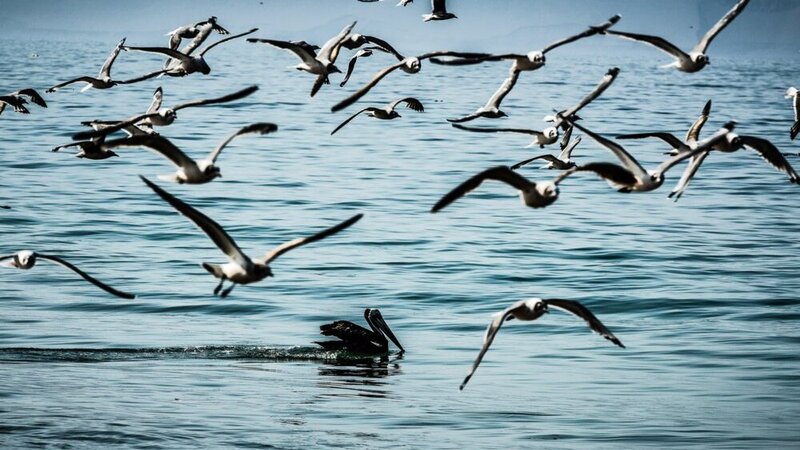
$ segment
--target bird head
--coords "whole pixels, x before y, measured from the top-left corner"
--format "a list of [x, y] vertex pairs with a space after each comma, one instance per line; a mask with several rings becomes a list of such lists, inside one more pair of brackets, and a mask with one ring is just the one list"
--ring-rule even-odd
[[798, 94], [798, 89], [795, 87], [791, 87], [789, 88], [788, 88], [785, 94], [785, 98], [787, 98], [796, 97]]
[[697, 53], [699, 54], [694, 55], [693, 59], [695, 63], [701, 66], [701, 67], [711, 63], [707, 55], [702, 53]]
[[393, 110], [388, 114], [388, 118], [391, 119], [403, 117], [395, 110]]
[[326, 69], [329, 74], [332, 73], [342, 73], [342, 72], [335, 64], [331, 63], [327, 65]]
[[35, 264], [36, 260], [36, 254], [33, 252], [28, 250], [24, 250], [17, 253], [14, 257], [13, 265], [18, 268], [23, 269], [28, 269], [32, 268]]
[[537, 50], [538, 51], [532, 51], [527, 54], [527, 57], [530, 62], [536, 65], [544, 65], [546, 60], [545, 56], [542, 52]]
[[201, 58], [197, 60], [198, 62], [198, 69], [202, 74], [206, 75], [210, 74], [211, 70], [206, 61], [202, 58]]

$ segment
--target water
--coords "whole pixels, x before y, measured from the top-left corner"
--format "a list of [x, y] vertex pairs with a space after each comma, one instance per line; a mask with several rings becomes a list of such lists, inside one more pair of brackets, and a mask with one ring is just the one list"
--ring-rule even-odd
[[[648, 194], [618, 194], [590, 173], [564, 181], [558, 202], [540, 211], [521, 207], [512, 189], [490, 182], [436, 216], [427, 212], [439, 197], [467, 177], [491, 165], [512, 163], [538, 152], [520, 135], [476, 135], [451, 128], [443, 119], [470, 113], [489, 97], [508, 71], [505, 63], [453, 70], [425, 63], [419, 75], [392, 74], [366, 98], [372, 105], [411, 95], [423, 101], [426, 112], [400, 111], [403, 118], [388, 122], [359, 117], [331, 138], [328, 133], [355, 109], [332, 115], [328, 110], [391, 60], [379, 55], [362, 61], [345, 90], [333, 83], [309, 100], [313, 77], [286, 67], [297, 63], [289, 53], [241, 42], [208, 53], [212, 75], [159, 79], [104, 91], [69, 89], [45, 96], [51, 107], [23, 116], [6, 111], [0, 118], [1, 198], [14, 209], [0, 211], [3, 255], [27, 248], [58, 254], [119, 289], [139, 294], [135, 301], [115, 299], [46, 261], [30, 271], [3, 270], [0, 328], [0, 447], [264, 447], [475, 448], [790, 447], [800, 439], [800, 360], [800, 299], [798, 189], [751, 152], [712, 155], [678, 204], [665, 198], [681, 169], [670, 172], [664, 187]], [[710, 97], [714, 103], [705, 135], [734, 118], [741, 132], [770, 139], [786, 152], [798, 149], [788, 138], [792, 107], [781, 95], [795, 80], [795, 61], [714, 59], [711, 67], [692, 75], [656, 69], [665, 59], [656, 51], [639, 57], [551, 57], [543, 70], [524, 74], [502, 107], [512, 118], [476, 124], [542, 128], [541, 117], [580, 100], [612, 65], [623, 71], [604, 96], [581, 113], [585, 125], [608, 136], [654, 129], [684, 133]], [[159, 131], [193, 156], [202, 156], [233, 130], [255, 121], [277, 122], [275, 135], [239, 137], [218, 159], [224, 177], [206, 185], [159, 184], [220, 222], [248, 254], [256, 256], [287, 240], [314, 232], [362, 211], [365, 219], [337, 236], [286, 254], [274, 263], [275, 279], [236, 288], [227, 300], [211, 296], [215, 281], [198, 264], [225, 260], [206, 237], [145, 187], [136, 175], [154, 177], [172, 170], [163, 158], [138, 148], [120, 149], [121, 158], [89, 162], [48, 150], [67, 141], [83, 120], [124, 118], [145, 111], [155, 86], [164, 86], [165, 106], [229, 93], [252, 84], [261, 86], [254, 95], [236, 104], [182, 110], [176, 123]], [[74, 76], [95, 73], [115, 42], [5, 42], [0, 47], [4, 68], [0, 92], [31, 86], [41, 89]], [[628, 347], [619, 350], [567, 315], [556, 312], [534, 323], [510, 323], [502, 329], [474, 378], [462, 393], [457, 388], [477, 353], [491, 314], [529, 296], [583, 301]], [[320, 324], [339, 319], [360, 321], [364, 307], [379, 307], [408, 352], [370, 360], [349, 360], [313, 348]], [[124, 79], [158, 66], [160, 59], [134, 52], [121, 54], [113, 73]], [[660, 162], [665, 146], [655, 140], [624, 144], [650, 168]], [[615, 160], [586, 136], [575, 152], [580, 162]], [[532, 166], [522, 172], [536, 181], [556, 174]]]

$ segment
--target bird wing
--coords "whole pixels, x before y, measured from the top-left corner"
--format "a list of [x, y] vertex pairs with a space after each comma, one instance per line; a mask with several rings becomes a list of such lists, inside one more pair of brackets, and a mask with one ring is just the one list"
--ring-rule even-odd
[[243, 267], [247, 267], [251, 263], [249, 259], [239, 248], [233, 240], [218, 223], [194, 208], [164, 190], [144, 177], [140, 176], [143, 181], [164, 200], [171, 205], [180, 213], [196, 224], [201, 230], [205, 232], [215, 245], [228, 256], [229, 259]]
[[478, 367], [504, 322], [518, 309], [523, 308], [525, 301], [523, 300], [515, 303], [505, 310], [493, 318], [485, 332], [483, 345], [470, 370], [458, 389], [463, 390], [466, 385], [473, 375]]
[[557, 158], [549, 154], [542, 154], [544, 155], [539, 155], [519, 162], [509, 167], [511, 170], [515, 170], [528, 164], [535, 160], [540, 159], [544, 159], [548, 161], [556, 163], [558, 160]]
[[565, 174], [569, 172], [588, 171], [592, 171], [607, 181], [612, 186], [616, 188], [629, 187], [635, 185], [637, 181], [633, 174], [627, 169], [616, 164], [603, 162], [597, 162], [595, 163], [589, 163], [575, 168], [570, 171], [565, 172]]
[[488, 108], [492, 107], [498, 109], [502, 101], [513, 88], [518, 80], [519, 75], [520, 71], [512, 71], [500, 87], [492, 96], [487, 102], [484, 108]]
[[356, 64], [358, 58], [363, 57], [367, 57], [372, 55], [372, 49], [361, 49], [352, 56], [349, 61], [347, 71], [343, 79], [340, 83], [340, 87], [343, 87], [347, 82], [352, 74]]
[[235, 138], [242, 135], [251, 133], [268, 134], [277, 131], [278, 127], [272, 123], [254, 123], [240, 129], [233, 133], [216, 147], [213, 151], [212, 150], [206, 158], [212, 162], [215, 162], [222, 150]]
[[631, 33], [608, 30], [604, 32], [605, 34], [616, 35], [622, 38], [647, 43], [665, 52], [678, 59], [689, 58], [689, 55], [661, 37], [649, 35]]
[[503, 182], [519, 190], [524, 190], [536, 185], [506, 166], [497, 166], [483, 171], [463, 182], [444, 196], [432, 207], [431, 212], [435, 213], [447, 206], [454, 201], [470, 192], [480, 186], [483, 181], [489, 179]]
[[680, 152], [690, 151], [691, 149], [688, 145], [672, 134], [665, 132], [647, 132], [645, 133], [641, 133], [621, 135], [616, 136], [616, 139], [640, 139], [652, 137], [658, 138], [664, 141]]
[[[495, 55], [491, 54], [474, 54], [480, 56], [458, 56], [458, 52], [451, 52], [453, 59], [443, 59], [436, 57], [431, 58], [432, 63], [440, 65], [452, 65], [456, 66], [463, 65], [470, 65], [477, 64], [489, 61], [498, 61], [508, 59], [527, 59], [527, 55], [515, 54], [499, 54]], [[465, 53], [464, 55], [469, 55]]]
[[571, 159], [572, 153], [577, 145], [581, 142], [582, 138], [581, 136], [578, 136], [568, 144], [567, 147], [562, 150], [557, 159], [564, 161], [568, 161]]
[[[601, 95], [615, 80], [619, 73], [619, 68], [614, 67], [607, 72], [595, 88], [577, 104], [561, 113], [563, 116], [570, 117], [574, 115], [585, 106]], [[557, 120], [555, 126], [561, 125]]]
[[357, 116], [366, 111], [375, 110], [378, 108], [371, 107], [367, 107], [357, 112], [344, 121], [334, 129], [331, 133], [331, 135], [335, 134], [340, 129], [350, 122], [351, 121]]
[[[726, 138], [726, 136], [730, 131], [726, 128], [723, 127], [710, 137], [701, 141], [696, 143], [696, 147], [688, 151], [679, 152], [678, 154], [668, 158], [656, 167], [656, 169], [651, 173], [656, 176], [662, 174], [678, 163], [689, 157], [693, 157], [707, 150], [710, 150], [715, 145]], [[783, 158], [782, 154], [780, 157]]]
[[38, 105], [46, 108], [47, 106], [45, 101], [37, 91], [31, 88], [25, 88], [27, 89], [22, 89], [16, 92], [15, 94], [28, 96], [32, 102]]
[[446, 0], [432, 0], [432, 13], [435, 14], [445, 14], [447, 13], [446, 8]]
[[239, 91], [219, 97], [210, 99], [203, 99], [195, 100], [180, 104], [172, 108], [175, 111], [185, 108], [190, 107], [224, 103], [240, 99], [250, 95], [258, 90], [258, 86], [254, 85]]
[[328, 324], [320, 325], [320, 334], [326, 336], [333, 336], [345, 342], [369, 340], [374, 334], [372, 331], [350, 321], [343, 320], [339, 320]]
[[776, 169], [788, 175], [792, 183], [800, 183], [800, 178], [783, 154], [778, 148], [768, 140], [752, 136], [743, 136], [739, 135], [740, 139], [745, 146], [749, 147], [759, 153], [761, 157]]
[[143, 114], [131, 117], [123, 121], [115, 122], [99, 129], [88, 130], [76, 133], [72, 136], [73, 140], [79, 140], [90, 139], [102, 136], [106, 136], [121, 129], [125, 128], [138, 122], [158, 114], [157, 112], [155, 113]]
[[354, 21], [349, 25], [345, 27], [336, 35], [327, 41], [322, 47], [317, 55], [319, 61], [327, 61], [332, 64], [334, 63], [338, 56], [342, 41], [348, 36], [358, 21]]
[[454, 123], [452, 126], [459, 129], [476, 132], [492, 133], [497, 132], [508, 132], [525, 134], [537, 136], [541, 137], [545, 135], [542, 132], [534, 130], [527, 129], [509, 128], [498, 128], [476, 127], [472, 127], [461, 125]]
[[405, 103], [406, 107], [414, 111], [420, 112], [424, 112], [424, 107], [420, 101], [415, 98], [411, 97], [407, 97], [405, 98], [397, 99], [389, 104], [390, 110], [394, 110], [397, 106], [397, 105], [401, 103]]
[[800, 131], [800, 94], [794, 96], [793, 103], [795, 122], [792, 127], [790, 131], [790, 139], [794, 140]]
[[254, 28], [246, 32], [235, 35], [229, 36], [213, 43], [206, 47], [198, 54], [202, 57], [209, 51], [216, 46], [230, 40], [254, 33], [254, 32], [258, 31], [258, 28]]
[[703, 109], [700, 116], [696, 120], [687, 132], [686, 137], [686, 142], [690, 144], [696, 143], [699, 138], [699, 134], [702, 128], [709, 118], [711, 106], [711, 100], [708, 100]]
[[314, 96], [319, 90], [322, 86], [324, 84], [330, 83], [327, 75], [325, 74], [321, 74], [317, 76], [313, 85], [310, 93], [310, 97], [314, 97]]
[[684, 171], [680, 179], [668, 196], [668, 198], [674, 198], [675, 202], [680, 198], [699, 168], [703, 161], [708, 156], [710, 152], [708, 149], [692, 157], [687, 167]]
[[359, 213], [348, 219], [334, 226], [321, 231], [311, 236], [303, 238], [297, 238], [280, 245], [266, 254], [262, 259], [263, 264], [267, 264], [276, 259], [281, 255], [294, 248], [320, 240], [337, 233], [349, 227], [361, 219], [364, 215]]
[[304, 62], [309, 65], [314, 65], [318, 63], [313, 53], [309, 52], [307, 48], [292, 42], [257, 38], [249, 38], [245, 41], [253, 43], [265, 43], [276, 47], [282, 49], [290, 51], [294, 53]]
[[703, 37], [694, 48], [692, 52], [706, 53], [707, 48], [715, 37], [728, 25], [729, 25], [748, 4], [749, 0], [740, 0], [737, 4], [720, 19]]
[[98, 80], [92, 77], [88, 76], [82, 76], [77, 78], [64, 82], [57, 84], [46, 90], [49, 93], [54, 92], [58, 89], [67, 85], [72, 84], [78, 82], [82, 82], [91, 83]]
[[117, 82], [119, 84], [132, 84], [146, 80], [167, 72], [170, 70], [168, 69], [161, 69], [141, 76], [126, 80], [122, 80]]
[[52, 255], [48, 255], [37, 253], [36, 254], [38, 258], [49, 260], [65, 267], [73, 271], [87, 281], [115, 296], [127, 299], [134, 299], [135, 295], [117, 290], [110, 286], [103, 283], [79, 269], [75, 266], [62, 258]]
[[544, 54], [560, 46], [570, 43], [583, 38], [592, 36], [605, 31], [619, 21], [621, 17], [620, 15], [614, 15], [605, 22], [596, 26], [591, 26], [586, 30], [578, 34], [557, 41], [550, 44], [541, 51]]
[[183, 61], [187, 61], [191, 58], [189, 56], [177, 50], [172, 49], [163, 47], [140, 47], [126, 46], [125, 49], [145, 52], [162, 54], [170, 57], [176, 59]]
[[104, 63], [100, 70], [99, 74], [99, 78], [103, 78], [107, 77], [110, 78], [111, 68], [114, 62], [122, 48], [124, 44], [126, 39], [123, 38], [107, 58]]
[[592, 330], [604, 337], [621, 348], [626, 348], [621, 342], [590, 310], [580, 303], [576, 301], [557, 299], [544, 299], [543, 302], [550, 307], [554, 307], [572, 314], [584, 320]]
[[382, 39], [372, 36], [362, 35], [366, 41], [377, 46], [381, 50], [387, 53], [390, 53], [396, 57], [400, 62], [405, 57], [398, 52], [387, 42]]
[[[617, 156], [623, 164], [633, 175], [635, 177], [641, 180], [649, 178], [648, 172], [640, 165], [636, 159], [625, 150], [622, 146], [587, 129], [576, 122], [568, 122], [589, 136], [597, 142], [604, 146]], [[564, 116], [564, 120], [568, 121], [570, 120]]]
[[[561, 153], [558, 158], [561, 159], [564, 155], [564, 151], [568, 146], [570, 142], [571, 137], [575, 127], [568, 126], [564, 131], [559, 144], [561, 149]], [[569, 155], [566, 155], [567, 159], [569, 158]]]
[[161, 108], [163, 97], [163, 91], [161, 87], [158, 87], [155, 91], [153, 95], [151, 104], [146, 111], [146, 114], [150, 114], [155, 113]]
[[[482, 113], [483, 112], [479, 111], [459, 118], [453, 119], [445, 119], [449, 122], [455, 125], [456, 124], [467, 122], [478, 118], [482, 116]], [[463, 128], [466, 129], [470, 129], [468, 128]]]
[[336, 112], [345, 108], [356, 102], [363, 96], [369, 92], [371, 88], [378, 84], [383, 78], [393, 71], [404, 65], [404, 60], [403, 60], [385, 68], [378, 72], [372, 79], [372, 80], [362, 87], [357, 91], [347, 98], [334, 105], [331, 109], [332, 112]]
[[192, 166], [196, 166], [196, 162], [173, 144], [166, 138], [157, 134], [145, 134], [122, 139], [118, 139], [104, 142], [102, 147], [111, 148], [122, 146], [140, 146], [148, 148], [165, 157], [171, 161], [176, 166], [180, 168], [187, 168]]

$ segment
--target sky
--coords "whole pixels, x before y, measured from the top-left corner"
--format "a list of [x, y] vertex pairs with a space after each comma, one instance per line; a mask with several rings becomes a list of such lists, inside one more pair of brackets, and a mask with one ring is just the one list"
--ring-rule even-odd
[[[321, 44], [352, 20], [359, 20], [358, 32], [383, 36], [397, 47], [417, 51], [450, 49], [457, 50], [524, 52], [544, 47], [547, 43], [579, 31], [587, 25], [600, 23], [614, 14], [622, 14], [617, 30], [659, 35], [686, 49], [691, 48], [704, 33], [735, 4], [733, 0], [449, 0], [448, 9], [459, 17], [455, 20], [423, 23], [420, 16], [430, 8], [430, 2], [418, 0], [406, 8], [396, 7], [394, 0], [366, 3], [353, 0], [192, 0], [129, 0], [123, 1], [79, 0], [0, 0], [0, 38], [19, 39], [118, 41], [122, 36], [139, 45], [164, 45], [164, 34], [179, 26], [204, 20], [213, 15], [218, 17], [220, 24], [235, 33], [259, 26], [258, 36], [289, 40], [305, 40]], [[739, 54], [781, 53], [797, 54], [800, 47], [800, 0], [752, 0], [745, 10], [713, 43], [714, 53], [730, 57]], [[605, 39], [585, 41], [570, 47], [570, 51], [598, 53], [614, 51], [622, 46], [631, 51], [649, 51], [631, 43]]]

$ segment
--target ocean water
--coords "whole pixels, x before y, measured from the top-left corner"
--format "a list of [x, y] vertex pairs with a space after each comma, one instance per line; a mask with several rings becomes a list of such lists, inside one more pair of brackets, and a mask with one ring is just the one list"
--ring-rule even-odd
[[[649, 193], [619, 194], [591, 173], [563, 181], [559, 201], [544, 209], [524, 208], [510, 187], [489, 182], [435, 216], [427, 211], [447, 191], [477, 171], [537, 155], [526, 136], [475, 134], [453, 129], [445, 120], [479, 108], [507, 75], [506, 62], [457, 69], [424, 63], [419, 74], [392, 73], [358, 105], [335, 115], [328, 110], [392, 60], [380, 55], [361, 61], [348, 86], [339, 89], [337, 76], [313, 100], [307, 96], [314, 78], [289, 67], [297, 63], [291, 53], [235, 41], [208, 53], [211, 75], [156, 79], [134, 85], [79, 93], [79, 85], [46, 95], [47, 110], [32, 105], [29, 117], [6, 111], [0, 118], [0, 193], [11, 210], [0, 210], [1, 254], [31, 249], [60, 255], [114, 287], [138, 294], [135, 300], [118, 300], [44, 260], [31, 271], [0, 269], [0, 447], [253, 448], [359, 447], [364, 448], [744, 448], [795, 447], [800, 439], [800, 222], [797, 215], [800, 190], [751, 151], [711, 155], [679, 203], [665, 198], [683, 166], [670, 172], [663, 188]], [[525, 73], [502, 105], [509, 119], [473, 121], [473, 125], [543, 128], [542, 116], [572, 105], [590, 91], [611, 66], [622, 68], [616, 83], [580, 114], [585, 125], [606, 136], [664, 129], [682, 136], [710, 98], [714, 106], [704, 136], [735, 119], [740, 133], [768, 138], [784, 151], [800, 151], [787, 137], [793, 114], [783, 91], [796, 82], [797, 59], [713, 59], [713, 65], [694, 75], [659, 69], [665, 58], [656, 51], [639, 56], [585, 57], [554, 54], [542, 70]], [[198, 264], [225, 260], [209, 239], [138, 180], [173, 171], [164, 158], [139, 148], [119, 149], [120, 158], [93, 162], [51, 151], [92, 119], [121, 119], [145, 111], [156, 86], [163, 86], [166, 106], [226, 94], [255, 83], [261, 88], [254, 95], [232, 104], [179, 110], [177, 122], [158, 131], [196, 158], [205, 154], [228, 134], [251, 122], [278, 123], [278, 133], [237, 138], [218, 159], [223, 178], [198, 186], [158, 183], [222, 224], [248, 255], [258, 255], [289, 239], [310, 234], [361, 211], [362, 221], [332, 238], [289, 252], [273, 263], [275, 278], [236, 288], [226, 300], [211, 295], [216, 282]], [[47, 87], [75, 76], [96, 73], [115, 42], [4, 41], [0, 42], [0, 91]], [[529, 297], [573, 299], [586, 304], [628, 347], [621, 350], [589, 331], [580, 320], [557, 311], [535, 322], [505, 324], [467, 389], [457, 389], [477, 353], [491, 314]], [[361, 323], [364, 307], [378, 307], [408, 352], [354, 362], [315, 349], [319, 325], [341, 318]], [[421, 99], [425, 113], [401, 110], [402, 118], [387, 122], [360, 116], [333, 137], [328, 133], [357, 108], [407, 96]], [[130, 51], [119, 56], [113, 75], [125, 79], [160, 66], [160, 58]], [[659, 141], [632, 141], [623, 145], [649, 168], [659, 164], [667, 147]], [[586, 136], [574, 153], [580, 163], [615, 159]], [[521, 172], [535, 181], [553, 178], [556, 173], [532, 165]]]

